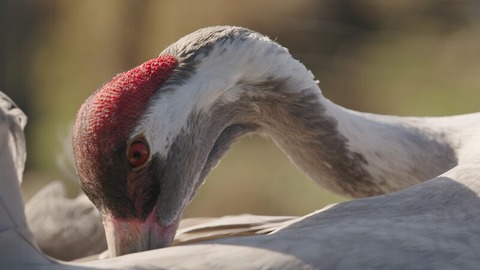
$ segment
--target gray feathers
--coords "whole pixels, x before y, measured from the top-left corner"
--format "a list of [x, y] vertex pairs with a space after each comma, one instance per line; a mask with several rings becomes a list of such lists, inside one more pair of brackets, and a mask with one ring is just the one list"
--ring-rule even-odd
[[102, 252], [107, 248], [104, 231], [99, 212], [83, 193], [74, 199], [67, 198], [65, 188], [60, 181], [54, 181], [43, 188], [30, 199], [25, 208], [26, 215], [28, 224], [34, 235], [35, 239], [39, 246], [46, 254], [55, 258], [68, 261]]

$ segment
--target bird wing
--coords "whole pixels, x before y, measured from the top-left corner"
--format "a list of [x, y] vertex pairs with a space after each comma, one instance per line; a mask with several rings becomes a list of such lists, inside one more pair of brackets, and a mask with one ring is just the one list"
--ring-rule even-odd
[[[23, 132], [26, 122], [26, 116], [15, 104], [10, 98], [0, 91], [0, 169], [2, 182], [6, 182], [0, 187], [0, 199], [2, 216], [7, 215], [10, 217], [0, 220], [0, 231], [6, 230], [10, 228], [26, 228], [25, 218], [24, 214], [22, 197], [16, 194], [20, 192], [19, 182], [21, 183], [26, 157], [25, 137]], [[16, 179], [18, 183], [13, 183], [8, 179]]]
[[183, 245], [203, 241], [221, 238], [237, 236], [255, 235], [260, 234], [268, 234], [287, 222], [297, 217], [283, 216], [264, 216], [244, 214], [245, 215], [227, 216], [216, 218], [190, 218], [182, 220], [174, 240], [174, 245]]

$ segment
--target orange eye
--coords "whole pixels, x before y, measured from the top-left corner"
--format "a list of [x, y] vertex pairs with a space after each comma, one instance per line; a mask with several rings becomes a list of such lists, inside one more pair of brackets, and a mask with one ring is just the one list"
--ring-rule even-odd
[[149, 157], [149, 148], [146, 142], [145, 142], [141, 140], [136, 140], [131, 143], [128, 150], [127, 155], [128, 155], [128, 159], [132, 167], [135, 168], [139, 167], [143, 165], [148, 161]]

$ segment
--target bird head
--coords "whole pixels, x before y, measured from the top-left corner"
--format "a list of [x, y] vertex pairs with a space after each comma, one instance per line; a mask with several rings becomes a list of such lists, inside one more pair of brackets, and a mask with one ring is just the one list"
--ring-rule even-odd
[[[240, 136], [259, 128], [256, 124], [237, 117], [239, 111], [246, 110], [243, 115], [248, 115], [249, 109], [243, 106], [235, 107], [231, 101], [236, 100], [235, 84], [227, 70], [219, 69], [216, 65], [220, 55], [224, 53], [223, 46], [241, 36], [250, 37], [254, 32], [241, 28], [223, 27], [214, 27], [190, 35], [168, 48], [157, 57], [117, 76], [92, 94], [80, 108], [74, 125], [73, 142], [76, 169], [82, 189], [102, 214], [110, 255], [114, 256], [151, 249], [169, 246], [173, 239], [180, 219], [185, 208], [212, 168], [216, 166], [231, 144]], [[225, 56], [222, 60], [236, 62]], [[212, 61], [199, 61], [208, 58]], [[218, 73], [211, 72], [215, 67]]]
[[[165, 158], [158, 155], [150, 143], [151, 135], [148, 130], [137, 130], [140, 121], [156, 91], [173, 71], [177, 63], [173, 57], [167, 55], [149, 61], [129, 71], [118, 75], [88, 98], [79, 111], [75, 122], [73, 143], [76, 167], [82, 188], [102, 214], [110, 252], [114, 256], [139, 250], [166, 246], [170, 244], [177, 225], [176, 213], [172, 213], [168, 220], [158, 222], [156, 206], [160, 192], [160, 182], [165, 164]], [[149, 235], [157, 235], [155, 243], [150, 243]]]

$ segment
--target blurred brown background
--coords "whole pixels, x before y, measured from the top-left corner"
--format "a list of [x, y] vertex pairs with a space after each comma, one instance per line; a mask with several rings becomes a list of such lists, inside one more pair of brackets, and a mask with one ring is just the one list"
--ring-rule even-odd
[[[168, 45], [184, 35], [204, 26], [229, 24], [247, 27], [268, 35], [289, 49], [294, 57], [302, 61], [318, 77], [324, 95], [339, 104], [352, 109], [377, 113], [403, 115], [446, 115], [479, 111], [480, 105], [480, 1], [412, 0], [384, 0], [278, 1], [230, 1], [210, 0], [166, 1], [104, 0], [100, 1], [0, 0], [0, 89], [12, 97], [30, 117], [27, 131], [28, 147], [28, 161], [24, 187], [27, 199], [40, 187], [50, 180], [61, 179], [68, 183], [71, 197], [78, 191], [71, 170], [60, 169], [57, 160], [68, 163], [63, 156], [65, 144], [70, 149], [70, 142], [65, 140], [79, 106], [96, 89], [118, 73], [154, 57]], [[227, 214], [248, 213], [279, 215], [301, 215], [335, 201], [345, 200], [318, 187], [300, 173], [268, 139], [252, 136], [238, 143], [209, 178], [188, 210], [187, 216], [215, 216]]]

